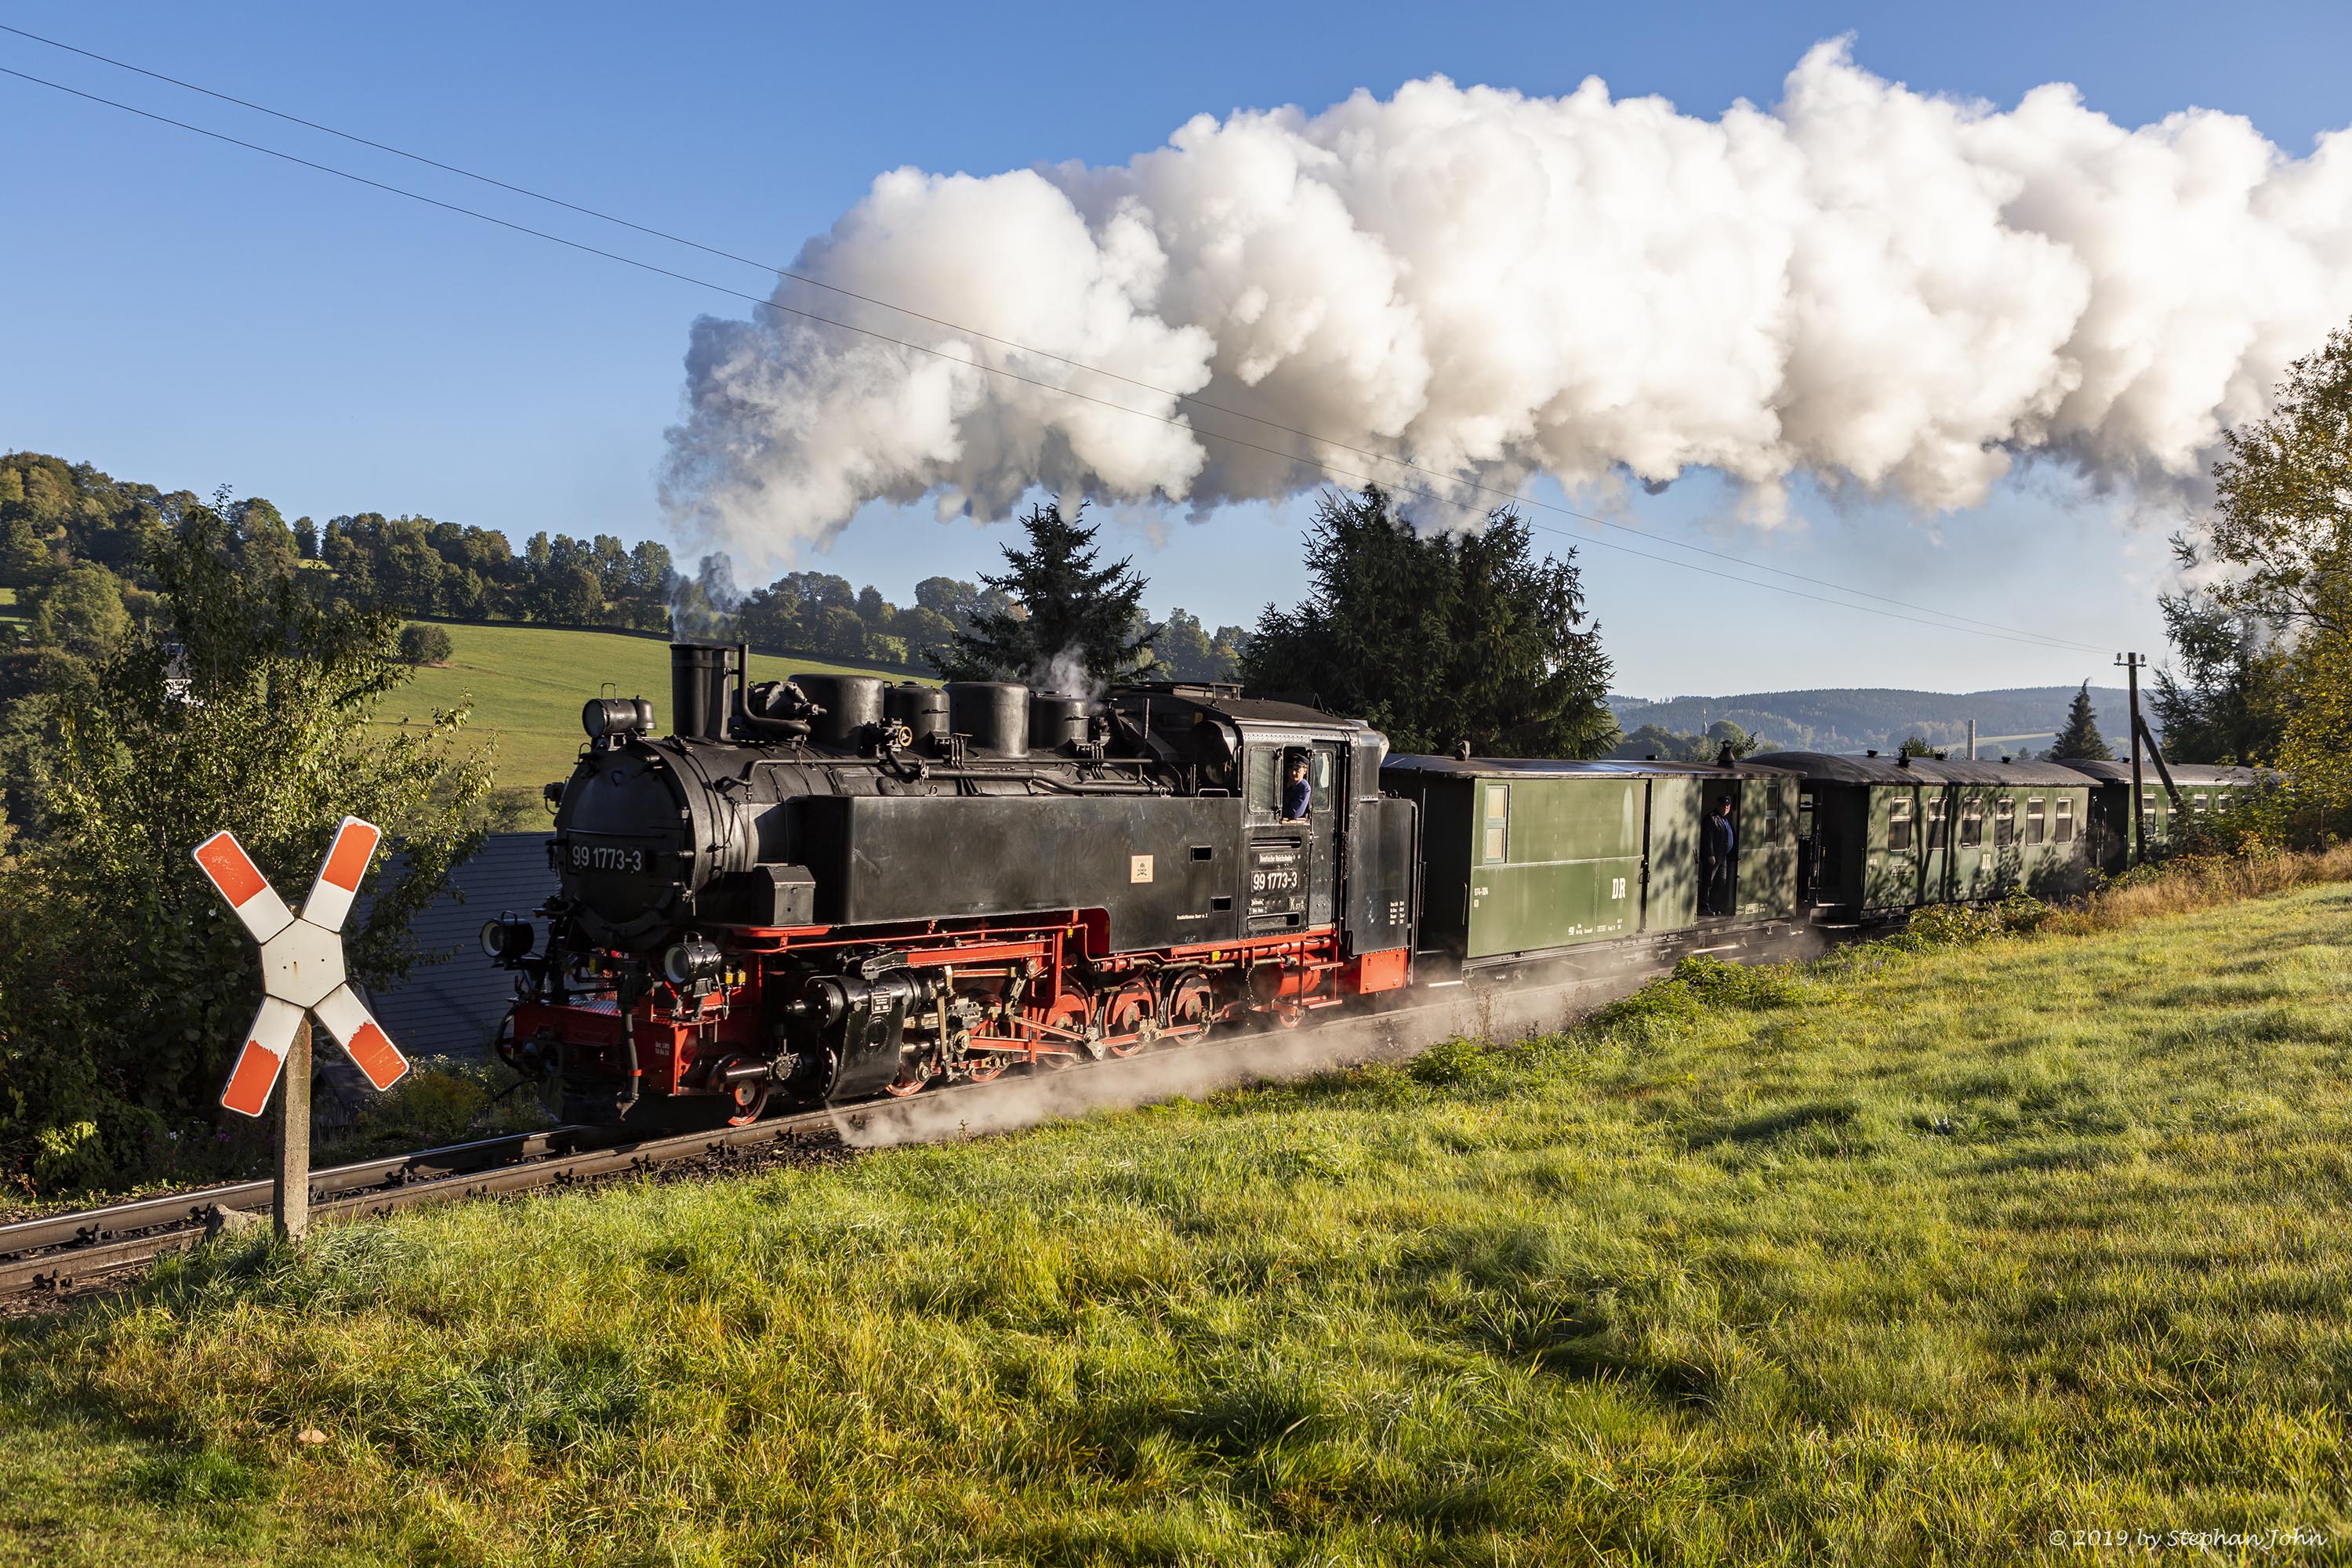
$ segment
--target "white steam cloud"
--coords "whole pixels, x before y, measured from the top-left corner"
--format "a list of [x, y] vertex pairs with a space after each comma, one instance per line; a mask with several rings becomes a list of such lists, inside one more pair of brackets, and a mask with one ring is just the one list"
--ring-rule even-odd
[[[1696, 119], [1654, 98], [1613, 100], [1597, 79], [1556, 100], [1430, 79], [1329, 107], [1198, 118], [1124, 167], [1033, 169], [982, 178], [897, 170], [801, 255], [796, 270], [1045, 352], [1433, 468], [1508, 486], [1540, 469], [1578, 489], [1626, 475], [1655, 485], [1703, 466], [1738, 480], [1758, 521], [1775, 521], [1793, 475], [1895, 496], [1924, 510], [1971, 506], [2021, 457], [2046, 454], [2104, 484], [2170, 485], [2200, 473], [2223, 426], [2260, 414], [2283, 367], [2352, 315], [2352, 132], [2332, 132], [2296, 160], [2234, 116], [2192, 110], [2128, 131], [2049, 85], [2006, 110], [1916, 93], [1857, 68], [1836, 41], [1806, 55], [1777, 107]], [[769, 558], [830, 537], [866, 501], [934, 500], [941, 515], [1004, 516], [1031, 486], [1111, 500], [1215, 504], [1284, 496], [1376, 465], [1039, 356], [986, 344], [786, 279], [773, 299], [945, 350], [947, 360], [782, 315], [696, 323], [688, 357], [689, 416], [671, 434], [663, 499], [688, 536]], [[975, 355], [1019, 374], [1158, 415], [1162, 424], [974, 369]], [[1293, 461], [1202, 437], [1207, 429], [1305, 454]]]

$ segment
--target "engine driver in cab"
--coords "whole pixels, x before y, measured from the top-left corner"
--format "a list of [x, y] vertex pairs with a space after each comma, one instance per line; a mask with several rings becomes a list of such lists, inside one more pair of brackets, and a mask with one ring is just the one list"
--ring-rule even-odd
[[1293, 753], [1288, 760], [1282, 800], [1282, 821], [1305, 821], [1309, 816], [1312, 795], [1308, 776], [1308, 763], [1305, 753]]

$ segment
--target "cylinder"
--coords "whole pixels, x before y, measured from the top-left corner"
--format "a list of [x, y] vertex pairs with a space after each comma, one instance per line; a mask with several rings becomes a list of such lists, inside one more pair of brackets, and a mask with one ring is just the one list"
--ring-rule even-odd
[[994, 755], [1021, 755], [1028, 751], [1029, 689], [1019, 684], [1004, 682], [961, 681], [946, 685], [950, 730], [968, 738], [973, 751]]
[[1029, 707], [1029, 746], [1038, 751], [1060, 751], [1066, 743], [1085, 742], [1087, 734], [1089, 704], [1083, 699], [1041, 693], [1031, 697]]
[[812, 700], [826, 710], [814, 721], [814, 737], [821, 743], [835, 745], [856, 744], [864, 728], [882, 721], [887, 683], [879, 677], [802, 673], [791, 677]]
[[891, 687], [885, 695], [885, 717], [905, 726], [916, 742], [949, 732], [949, 698], [941, 689], [909, 680]]
[[672, 682], [672, 733], [680, 739], [718, 741], [726, 739], [729, 715], [729, 688], [737, 650], [730, 645], [678, 641], [670, 645]]

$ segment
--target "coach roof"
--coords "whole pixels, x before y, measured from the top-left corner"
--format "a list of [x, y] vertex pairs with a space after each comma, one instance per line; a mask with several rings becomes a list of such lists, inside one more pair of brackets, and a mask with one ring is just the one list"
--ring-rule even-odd
[[[2184, 785], [2250, 785], [2278, 775], [2245, 767], [2173, 763], [2168, 765], [2175, 782]], [[2128, 761], [2086, 760], [2070, 760], [2063, 765], [2098, 780], [2114, 783], [2128, 783], [2132, 773]], [[2162, 781], [2151, 760], [2143, 765], [2143, 784], [2159, 787]]]
[[1392, 770], [1442, 776], [1488, 778], [1693, 776], [1730, 780], [1739, 776], [1783, 776], [1793, 770], [1780, 766], [1758, 765], [1753, 759], [1727, 767], [1681, 762], [1616, 758], [1586, 761], [1545, 759], [1475, 758], [1463, 759], [1408, 753], [1390, 756], [1383, 764], [1383, 773]]
[[1919, 757], [1873, 757], [1792, 751], [1763, 754], [1748, 759], [1753, 763], [1799, 773], [1810, 781], [1834, 784], [1901, 785], [1927, 783], [1990, 785], [2030, 785], [2088, 787], [2094, 780], [2070, 767], [2052, 763], [2022, 761], [2009, 762]]

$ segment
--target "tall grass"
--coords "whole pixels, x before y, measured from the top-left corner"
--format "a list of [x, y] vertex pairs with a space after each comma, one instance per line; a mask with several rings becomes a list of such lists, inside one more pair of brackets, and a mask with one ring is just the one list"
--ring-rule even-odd
[[2337, 843], [2317, 851], [2284, 850], [2255, 842], [2232, 854], [2197, 854], [2178, 857], [2127, 873], [2053, 915], [2053, 929], [2079, 933], [2107, 930], [2146, 920], [2210, 909], [2315, 884], [2352, 880], [2352, 844]]
[[2329, 885], [2172, 919], [1911, 952], [1879, 945], [1812, 969], [1756, 973], [1696, 963], [1577, 1030], [1503, 1047], [1457, 1040], [1417, 1061], [816, 1170], [423, 1212], [323, 1232], [303, 1255], [223, 1245], [166, 1269], [137, 1297], [0, 1336], [0, 1524], [44, 1563], [185, 1560], [484, 1563], [1976, 1562], [2029, 1557], [2074, 1530], [2352, 1530], [2352, 889]]

